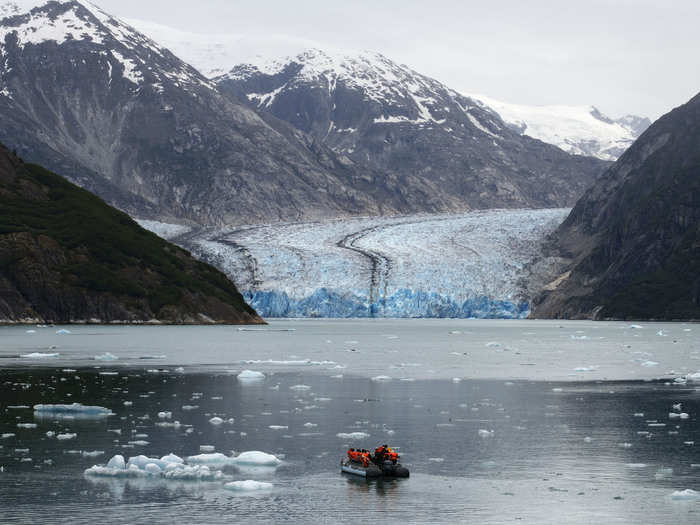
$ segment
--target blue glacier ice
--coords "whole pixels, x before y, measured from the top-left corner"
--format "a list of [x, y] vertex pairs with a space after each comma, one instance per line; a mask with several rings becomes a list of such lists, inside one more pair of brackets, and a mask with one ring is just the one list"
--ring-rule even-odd
[[473, 318], [512, 319], [525, 318], [529, 313], [529, 303], [525, 301], [516, 302], [480, 296], [461, 301], [433, 292], [416, 291], [408, 289], [400, 289], [390, 296], [370, 303], [366, 294], [333, 290], [326, 288], [319, 288], [307, 297], [299, 298], [290, 297], [285, 291], [252, 291], [244, 292], [244, 297], [258, 313], [267, 318], [277, 318], [281, 317], [302, 318], [318, 317], [329, 318], [365, 318], [369, 317], [386, 318]]

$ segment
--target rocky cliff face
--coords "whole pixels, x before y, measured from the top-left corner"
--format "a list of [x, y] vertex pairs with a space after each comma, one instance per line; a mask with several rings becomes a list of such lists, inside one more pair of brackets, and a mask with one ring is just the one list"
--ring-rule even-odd
[[358, 214], [396, 213], [406, 206], [397, 180], [377, 179], [371, 171], [358, 172], [347, 159], [340, 159], [328, 149], [280, 123], [268, 124], [248, 107], [234, 103], [219, 94], [212, 83], [187, 64], [125, 24], [85, 1], [65, 0], [42, 3], [30, 10], [5, 10], [0, 21], [0, 139], [25, 158], [59, 171], [122, 209], [143, 217], [188, 219], [203, 224], [226, 224]]
[[189, 253], [142, 229], [124, 213], [110, 207], [97, 197], [38, 166], [25, 164], [0, 145], [0, 323], [35, 322], [70, 323], [80, 322], [123, 323], [159, 322], [172, 323], [263, 323], [254, 310], [247, 305], [232, 283], [219, 271], [194, 259]]
[[656, 121], [618, 161], [581, 199], [553, 237], [553, 253], [565, 256], [568, 262], [554, 281], [547, 286], [535, 304], [534, 317], [670, 319], [700, 319], [700, 94]]
[[220, 89], [234, 100], [248, 103], [260, 113], [267, 113], [292, 125], [356, 165], [394, 177], [421, 180], [430, 190], [430, 194], [414, 196], [409, 185], [405, 191], [406, 197], [425, 202], [435, 210], [504, 207], [548, 207], [572, 205], [607, 164], [597, 159], [570, 155], [556, 147], [520, 134], [504, 123], [495, 111], [377, 53], [337, 54], [312, 49], [287, 60], [238, 65], [227, 74], [214, 79]]

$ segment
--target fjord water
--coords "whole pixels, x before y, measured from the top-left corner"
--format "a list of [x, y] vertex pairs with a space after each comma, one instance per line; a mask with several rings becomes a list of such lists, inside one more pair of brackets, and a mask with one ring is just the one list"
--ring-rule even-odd
[[[700, 394], [696, 383], [673, 380], [700, 369], [698, 325], [560, 322], [415, 320], [349, 321], [275, 321], [268, 327], [239, 330], [234, 327], [122, 327], [100, 326], [40, 328], [14, 327], [0, 329], [0, 477], [0, 523], [108, 523], [371, 522], [590, 523], [698, 523], [700, 502], [671, 498], [673, 491], [700, 489]], [[242, 494], [224, 489], [224, 482], [181, 482], [158, 479], [105, 479], [84, 476], [85, 468], [107, 462], [114, 454], [162, 456], [171, 452], [183, 457], [200, 453], [202, 444], [225, 454], [259, 449], [284, 459], [277, 469], [223, 468], [228, 481], [250, 479], [272, 483], [273, 489]], [[372, 447], [385, 441], [399, 448], [411, 479], [368, 483], [341, 475], [337, 464], [347, 446]], [[109, 407], [116, 415], [99, 419], [36, 418], [30, 407], [36, 403], [77, 403]], [[245, 368], [265, 372], [264, 381], [241, 382], [236, 375]], [[65, 441], [46, 436], [48, 431], [78, 435]], [[216, 415], [225, 421], [218, 426], [208, 421]], [[363, 440], [349, 437], [357, 432], [368, 434]], [[158, 412], [172, 412], [171, 418], [158, 418]], [[180, 426], [160, 426], [164, 422], [178, 421]], [[17, 427], [23, 423], [36, 423], [36, 428]], [[683, 411], [688, 419], [668, 416]]]

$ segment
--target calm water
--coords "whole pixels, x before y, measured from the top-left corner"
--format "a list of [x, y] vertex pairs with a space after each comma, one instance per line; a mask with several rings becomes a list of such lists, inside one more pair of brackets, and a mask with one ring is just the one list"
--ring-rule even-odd
[[[659, 326], [634, 329], [642, 338], [612, 324], [508, 324], [428, 323], [415, 333], [434, 333], [430, 350], [441, 357], [413, 351], [415, 341], [405, 341], [407, 356], [396, 342], [421, 323], [371, 324], [319, 322], [294, 325], [296, 332], [253, 333], [227, 329], [77, 327], [72, 334], [56, 334], [56, 327], [28, 334], [25, 327], [0, 330], [4, 368], [0, 372], [0, 434], [16, 434], [0, 440], [0, 523], [120, 523], [357, 522], [600, 523], [700, 523], [700, 502], [672, 500], [674, 490], [700, 489], [700, 392], [692, 385], [673, 385], [666, 380], [604, 381], [586, 379], [587, 372], [576, 372], [565, 382], [517, 378], [536, 366], [541, 374], [558, 378], [579, 361], [568, 345], [584, 343], [597, 368], [649, 374], [648, 368], [660, 367], [659, 376], [668, 374], [666, 363], [692, 370], [698, 345], [683, 325], [666, 325], [667, 335], [658, 335]], [[217, 452], [261, 450], [284, 458], [278, 469], [246, 470], [226, 466], [227, 481], [251, 479], [273, 483], [270, 491], [239, 493], [224, 490], [223, 482], [94, 479], [84, 476], [85, 468], [108, 461], [114, 454], [162, 456], [170, 452], [183, 456], [198, 454], [202, 445], [213, 446]], [[373, 447], [385, 441], [399, 448], [412, 476], [407, 480], [368, 483], [339, 474], [338, 463], [347, 446]], [[10, 407], [75, 402], [110, 407], [116, 415], [100, 420], [60, 420], [34, 417], [32, 409]], [[449, 357], [457, 348], [486, 364], [493, 354], [504, 361], [503, 377], [454, 381], [450, 377], [470, 377]], [[243, 367], [266, 372], [263, 382], [243, 384], [235, 376]], [[622, 365], [599, 346], [630, 350]], [[543, 348], [537, 355], [535, 341], [560, 341], [564, 349]], [[47, 436], [46, 431], [78, 434], [75, 438], [61, 441]], [[27, 352], [58, 353], [58, 357], [18, 358]], [[677, 402], [689, 419], [668, 418]], [[337, 435], [363, 431], [370, 436], [356, 441]], [[642, 357], [659, 364], [643, 366], [634, 351], [650, 353]], [[120, 358], [115, 361], [94, 361], [107, 351]], [[214, 415], [233, 422], [216, 426], [208, 422]], [[535, 365], [515, 365], [524, 352]], [[178, 428], [157, 426], [160, 422], [178, 420]], [[172, 411], [172, 420], [158, 418], [161, 411]], [[36, 423], [37, 428], [17, 428], [18, 423]], [[572, 339], [580, 330], [592, 338]], [[101, 451], [105, 454], [89, 458], [81, 454]], [[394, 379], [376, 380], [379, 371]]]

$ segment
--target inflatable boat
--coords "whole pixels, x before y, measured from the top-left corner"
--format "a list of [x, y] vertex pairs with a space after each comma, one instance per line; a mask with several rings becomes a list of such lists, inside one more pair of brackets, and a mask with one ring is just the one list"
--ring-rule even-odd
[[409, 470], [398, 462], [399, 455], [387, 447], [385, 448], [392, 454], [385, 457], [385, 452], [373, 456], [366, 450], [357, 451], [354, 449], [349, 449], [347, 457], [341, 459], [341, 472], [362, 477], [369, 479], [384, 477], [405, 478], [409, 478]]

